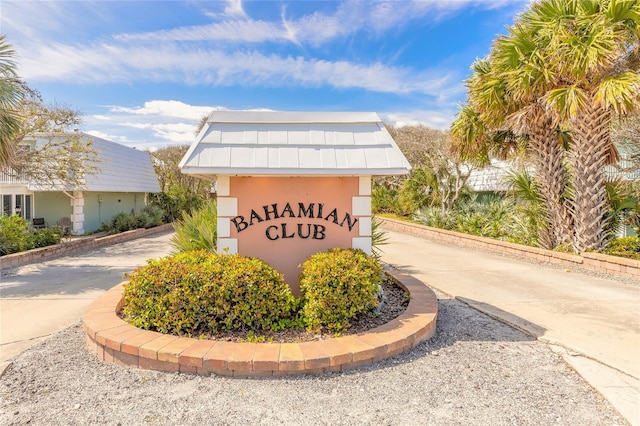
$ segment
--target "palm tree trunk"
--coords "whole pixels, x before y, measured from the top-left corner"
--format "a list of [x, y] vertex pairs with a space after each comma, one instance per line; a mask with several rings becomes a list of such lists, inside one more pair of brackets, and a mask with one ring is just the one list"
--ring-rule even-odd
[[572, 239], [571, 215], [565, 199], [565, 194], [567, 182], [566, 168], [564, 163], [565, 153], [559, 142], [553, 122], [545, 113], [540, 113], [534, 126], [531, 126], [527, 148], [534, 167], [537, 181], [544, 204], [548, 226], [538, 234], [538, 244], [544, 248], [552, 249], [563, 243], [569, 243]]
[[574, 248], [579, 252], [602, 249], [606, 242], [607, 236], [605, 232], [607, 201], [605, 168], [608, 158], [608, 153], [610, 145], [610, 112], [597, 104], [591, 99], [578, 114], [573, 125], [574, 134], [573, 143], [569, 157], [573, 168], [573, 189], [571, 206], [575, 224]]

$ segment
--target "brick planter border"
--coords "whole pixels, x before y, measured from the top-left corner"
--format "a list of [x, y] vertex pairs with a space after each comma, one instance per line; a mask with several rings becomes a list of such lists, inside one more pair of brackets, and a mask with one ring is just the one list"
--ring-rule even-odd
[[384, 217], [380, 217], [384, 229], [403, 233], [442, 242], [454, 244], [465, 247], [477, 248], [504, 254], [512, 255], [527, 259], [600, 272], [640, 279], [640, 260], [631, 259], [598, 253], [587, 252], [577, 255], [523, 245], [441, 229]]
[[317, 341], [294, 343], [256, 343], [203, 340], [167, 335], [134, 327], [124, 322], [116, 313], [123, 305], [124, 282], [109, 290], [90, 305], [83, 317], [88, 350], [97, 354], [100, 359], [120, 365], [152, 370], [197, 374], [215, 374], [227, 376], [278, 376], [343, 371], [362, 367], [399, 354], [412, 348], [422, 341], [430, 338], [435, 334], [438, 304], [435, 294], [424, 284], [411, 276], [387, 271], [398, 283], [410, 293], [411, 299], [405, 312], [390, 322], [364, 333]]

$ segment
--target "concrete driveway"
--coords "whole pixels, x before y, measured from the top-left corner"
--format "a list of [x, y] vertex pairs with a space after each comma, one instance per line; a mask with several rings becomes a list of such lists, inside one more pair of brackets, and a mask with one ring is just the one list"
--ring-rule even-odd
[[381, 247], [384, 261], [417, 278], [432, 287], [454, 297], [487, 314], [550, 344], [552, 349], [561, 353], [567, 362], [598, 390], [634, 425], [640, 425], [640, 283], [603, 276], [596, 276], [557, 267], [552, 267], [476, 249], [458, 247], [387, 230], [388, 244]]
[[37, 264], [33, 264], [2, 271], [4, 275], [0, 276], [0, 372], [9, 360], [36, 343], [76, 323], [81, 317], [87, 306], [98, 296], [108, 289], [123, 281], [123, 275], [146, 263], [146, 259], [167, 256], [171, 250], [170, 241], [173, 232], [150, 236], [80, 254], [63, 257]]

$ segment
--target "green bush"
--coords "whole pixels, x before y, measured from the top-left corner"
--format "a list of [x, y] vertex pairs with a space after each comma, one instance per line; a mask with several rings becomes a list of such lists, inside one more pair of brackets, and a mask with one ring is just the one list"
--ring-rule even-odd
[[0, 255], [4, 255], [19, 252], [33, 248], [30, 234], [28, 228], [28, 222], [22, 217], [17, 215], [7, 216], [0, 216]]
[[380, 184], [374, 183], [372, 190], [371, 200], [373, 213], [393, 213], [397, 214], [400, 210], [398, 195], [398, 191], [394, 189], [390, 189]]
[[129, 275], [130, 282], [125, 286], [123, 316], [131, 324], [141, 328], [179, 335], [194, 335], [204, 332], [217, 333], [224, 330], [267, 331], [276, 331], [290, 324], [297, 303], [281, 274], [261, 260], [237, 255], [219, 255], [202, 250], [184, 253], [158, 260], [149, 260], [147, 265], [138, 269]]
[[136, 222], [136, 228], [150, 228], [164, 224], [163, 223], [164, 212], [158, 205], [151, 204], [144, 207], [139, 213], [134, 215]]
[[51, 229], [39, 229], [29, 230], [29, 222], [20, 216], [14, 215], [12, 216], [0, 216], [0, 256], [52, 245], [60, 243], [63, 232], [58, 226]]
[[613, 240], [608, 244], [603, 253], [615, 256], [618, 256], [633, 259], [640, 260], [640, 237], [636, 236], [634, 237], [628, 237], [620, 238]]
[[150, 228], [161, 225], [163, 222], [164, 213], [162, 209], [156, 205], [147, 205], [138, 213], [129, 213], [121, 212], [113, 216], [110, 220], [103, 223], [102, 224], [99, 230], [103, 232], [114, 233], [119, 233], [140, 228]]
[[197, 250], [208, 250], [215, 251], [217, 239], [217, 211], [215, 198], [208, 201], [200, 208], [193, 211], [193, 213], [183, 212], [180, 220], [174, 224], [175, 233], [172, 237], [171, 242], [176, 252], [183, 252]]
[[59, 244], [61, 240], [63, 234], [63, 230], [58, 226], [52, 228], [38, 229], [31, 231], [31, 237], [33, 248], [37, 248], [44, 247], [52, 245]]
[[183, 212], [189, 213], [201, 206], [204, 200], [195, 192], [191, 189], [186, 187], [176, 185], [171, 187], [167, 192], [156, 193], [151, 195], [152, 204], [160, 207], [163, 212], [163, 222], [168, 223], [173, 222], [182, 216]]
[[337, 332], [346, 329], [350, 326], [349, 320], [376, 307], [378, 303], [377, 297], [382, 279], [382, 268], [376, 258], [367, 256], [362, 250], [337, 248], [313, 255], [303, 264], [300, 279], [300, 286], [302, 297], [302, 316], [308, 329], [317, 330], [324, 327], [330, 331]]
[[399, 214], [406, 216], [416, 213], [419, 209], [440, 203], [437, 197], [438, 181], [431, 170], [427, 168], [415, 168], [411, 173], [404, 181], [401, 186], [398, 195], [398, 202], [400, 209]]

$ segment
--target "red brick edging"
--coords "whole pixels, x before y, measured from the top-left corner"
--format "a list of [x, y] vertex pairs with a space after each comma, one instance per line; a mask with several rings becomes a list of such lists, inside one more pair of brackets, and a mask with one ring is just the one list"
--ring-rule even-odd
[[587, 252], [577, 255], [518, 244], [431, 227], [404, 221], [380, 217], [384, 229], [408, 234], [437, 241], [451, 243], [467, 247], [478, 248], [495, 252], [517, 256], [533, 260], [552, 263], [570, 267], [582, 268], [593, 271], [625, 276], [640, 279], [640, 260], [631, 259], [598, 253]]
[[207, 374], [211, 373], [228, 376], [275, 376], [299, 374], [315, 374], [347, 370], [365, 366], [402, 353], [435, 334], [438, 305], [436, 296], [426, 285], [411, 276], [388, 271], [391, 276], [410, 293], [411, 299], [405, 312], [395, 319], [366, 333], [316, 341], [296, 343], [241, 343], [195, 339], [162, 334], [133, 327], [122, 320], [116, 314], [122, 305], [124, 283], [112, 288], [92, 303], [82, 317], [89, 350], [96, 353], [100, 359], [116, 364], [144, 369], [172, 372]]

